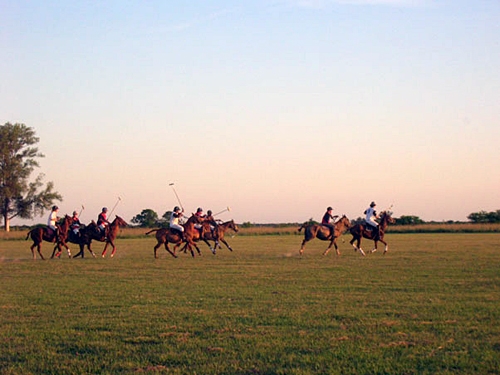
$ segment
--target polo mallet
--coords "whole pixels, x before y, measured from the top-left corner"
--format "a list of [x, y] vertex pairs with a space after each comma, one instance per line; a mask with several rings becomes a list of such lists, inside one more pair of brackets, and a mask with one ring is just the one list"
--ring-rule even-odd
[[180, 206], [183, 211], [184, 211], [184, 209], [179, 197], [175, 189], [174, 184], [175, 183], [170, 183], [169, 186], [171, 186], [174, 193]]
[[229, 212], [230, 211], [230, 207], [228, 206], [227, 208], [213, 215], [214, 216], [216, 216], [227, 211]]
[[111, 216], [117, 206], [121, 200], [121, 197], [118, 197], [118, 199], [114, 206], [113, 207], [109, 215]]
[[81, 205], [81, 209], [78, 215], [80, 217], [85, 208], [83, 205]]

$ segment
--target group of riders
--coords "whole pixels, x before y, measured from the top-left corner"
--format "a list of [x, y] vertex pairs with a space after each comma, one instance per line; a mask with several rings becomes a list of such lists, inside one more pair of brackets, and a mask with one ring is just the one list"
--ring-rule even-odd
[[[375, 209], [376, 203], [372, 201], [369, 206], [364, 212], [365, 218], [365, 223], [367, 224], [364, 228], [372, 232], [375, 238], [379, 233], [379, 225], [377, 221], [378, 215]], [[328, 207], [322, 219], [321, 224], [329, 228], [330, 228], [331, 235], [333, 233], [336, 220], [338, 217], [338, 215], [332, 215], [333, 209], [332, 207]]]
[[[377, 203], [371, 202], [369, 206], [364, 212], [365, 217], [366, 229], [371, 230], [375, 236], [378, 232], [378, 224], [376, 220], [378, 216], [375, 208]], [[184, 228], [182, 224], [185, 210], [175, 205], [169, 223], [171, 229], [175, 231], [179, 231], [184, 239]], [[53, 206], [48, 218], [47, 226], [49, 231], [58, 241], [60, 232], [58, 224], [59, 218], [57, 215], [59, 210], [58, 206]], [[213, 215], [211, 209], [205, 214], [200, 206], [196, 211], [195, 215], [205, 220], [202, 220], [209, 225], [209, 228], [214, 238], [217, 238], [217, 228], [218, 224]], [[107, 236], [109, 222], [107, 216], [108, 209], [104, 206], [98, 216], [95, 230], [97, 235]], [[339, 215], [332, 215], [333, 211], [333, 207], [328, 207], [322, 218], [321, 224], [329, 228], [332, 234], [333, 233], [335, 222]], [[74, 238], [80, 237], [80, 230], [83, 226], [79, 219], [78, 211], [74, 211], [71, 218], [70, 235]], [[203, 224], [196, 224], [195, 227], [200, 230]]]
[[[55, 237], [56, 241], [59, 242], [60, 234], [60, 228], [57, 222], [61, 219], [58, 216], [58, 206], [54, 205], [52, 208], [48, 218], [47, 224], [48, 232], [49, 236]], [[106, 237], [108, 233], [108, 227], [110, 223], [107, 218], [108, 209], [104, 206], [99, 214], [96, 225], [95, 224], [94, 230], [96, 235]], [[85, 226], [81, 222], [79, 218], [79, 213], [76, 211], [74, 211], [71, 218], [71, 222], [69, 235], [74, 239], [78, 239], [81, 235], [80, 230]]]
[[[217, 241], [218, 239], [218, 230], [217, 232], [218, 224], [215, 219], [211, 210], [208, 210], [206, 214], [204, 214], [202, 207], [198, 207], [196, 212], [194, 215], [198, 217], [203, 220], [203, 224], [194, 224], [195, 228], [201, 231], [203, 226], [204, 225], [208, 226], [213, 238]], [[169, 225], [170, 229], [175, 231], [179, 231], [185, 241], [185, 229], [182, 224], [184, 215], [184, 209], [182, 209], [178, 206], [175, 206], [171, 215]]]
[[[55, 240], [59, 242], [60, 230], [58, 223], [60, 219], [58, 216], [58, 206], [53, 206], [49, 215], [47, 223], [47, 226], [50, 236], [55, 236]], [[170, 228], [174, 231], [179, 231], [184, 239], [184, 226], [182, 225], [184, 216], [184, 210], [177, 206], [175, 206], [170, 219]], [[217, 230], [218, 224], [213, 215], [212, 211], [209, 209], [205, 215], [203, 210], [200, 206], [194, 215], [202, 219], [204, 223], [207, 223], [214, 239], [217, 239]], [[106, 237], [108, 232], [109, 223], [107, 216], [108, 209], [104, 206], [98, 216], [96, 225], [94, 229], [96, 235]], [[69, 235], [76, 239], [80, 238], [80, 229], [85, 226], [80, 222], [78, 212], [74, 211], [72, 215]], [[203, 224], [194, 224], [197, 229], [201, 230]]]

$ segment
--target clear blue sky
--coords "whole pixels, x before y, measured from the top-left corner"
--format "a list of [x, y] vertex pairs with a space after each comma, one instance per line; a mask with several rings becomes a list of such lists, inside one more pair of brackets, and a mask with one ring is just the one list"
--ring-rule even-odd
[[500, 73], [500, 1], [371, 0], [194, 1], [0, 1], [0, 123], [19, 122], [34, 128], [40, 139], [39, 148], [45, 155], [39, 169], [63, 196], [60, 213], [70, 213], [84, 205], [83, 222], [95, 219], [102, 206], [110, 208], [121, 198], [115, 212], [128, 220], [148, 207], [161, 215], [178, 203], [169, 183], [173, 182], [187, 212], [199, 206], [217, 212], [230, 205], [231, 211], [219, 218], [262, 223], [319, 220], [329, 204], [336, 213], [358, 218], [373, 199], [381, 210], [393, 205], [394, 216], [416, 215], [425, 220], [465, 220], [469, 212], [500, 210]]

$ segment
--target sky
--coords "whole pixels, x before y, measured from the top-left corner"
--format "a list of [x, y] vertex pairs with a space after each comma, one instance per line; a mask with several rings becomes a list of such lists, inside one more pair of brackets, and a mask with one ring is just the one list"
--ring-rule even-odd
[[[162, 215], [180, 203], [189, 214], [198, 207], [216, 212], [231, 208], [217, 217], [242, 223], [282, 223], [320, 220], [328, 205], [334, 207], [334, 213], [357, 219], [373, 200], [379, 211], [390, 209], [396, 217], [413, 214], [427, 221], [467, 220], [469, 213], [500, 210], [500, 73], [500, 2], [496, 0], [352, 0], [152, 1], [120, 0], [100, 1], [0, 0], [0, 123], [22, 123], [33, 128], [40, 139], [37, 146], [44, 155], [33, 175], [44, 173], [44, 182], [52, 181], [62, 197], [59, 214], [82, 210], [82, 222], [94, 221], [103, 206], [128, 221], [148, 208]], [[46, 222], [45, 217], [36, 217], [34, 222]]]

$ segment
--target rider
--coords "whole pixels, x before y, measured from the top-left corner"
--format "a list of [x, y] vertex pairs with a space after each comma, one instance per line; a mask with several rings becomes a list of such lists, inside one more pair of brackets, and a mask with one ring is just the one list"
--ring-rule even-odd
[[214, 218], [211, 210], [209, 210], [208, 209], [207, 214], [205, 217], [206, 222], [209, 225], [212, 236], [216, 242], [217, 240], [218, 242], [218, 225], [215, 219]]
[[57, 223], [59, 219], [57, 215], [59, 208], [55, 204], [52, 208], [48, 218], [47, 225], [55, 236], [57, 242], [58, 240], [59, 242], [59, 227]]
[[[200, 218], [200, 219], [204, 219], [208, 216], [203, 214], [203, 208], [199, 207], [196, 209], [196, 213], [194, 215]], [[200, 231], [200, 235], [202, 231], [201, 229], [203, 225], [198, 223], [197, 223], [193, 226]]]
[[180, 224], [180, 220], [183, 216], [183, 214], [184, 210], [182, 210], [177, 206], [175, 206], [170, 219], [170, 228], [173, 229], [180, 231], [184, 239], [184, 227]]
[[80, 226], [82, 225], [79, 219], [77, 211], [74, 211], [72, 217], [72, 222], [70, 227], [73, 233], [75, 238], [79, 238], [80, 236]]
[[366, 215], [365, 220], [366, 224], [368, 224], [367, 230], [368, 229], [370, 228], [374, 230], [373, 231], [374, 236], [379, 234], [379, 225], [376, 221], [375, 219], [379, 218], [375, 210], [376, 203], [372, 201], [370, 204], [369, 208], [367, 208], [364, 212], [365, 216]]
[[101, 213], [98, 215], [97, 226], [98, 233], [101, 234], [107, 235], [108, 228], [109, 222], [107, 218], [107, 212], [109, 210], [105, 207], [103, 207]]
[[338, 217], [338, 215], [332, 215], [333, 209], [333, 208], [329, 206], [324, 214], [322, 219], [321, 224], [329, 228], [330, 230], [330, 234], [332, 234], [334, 230], [334, 227], [335, 221]]

